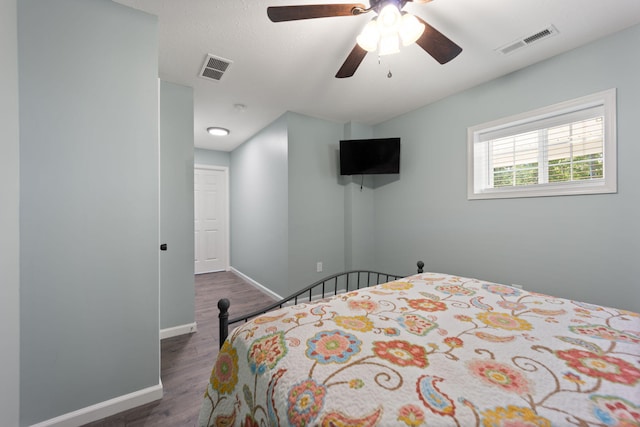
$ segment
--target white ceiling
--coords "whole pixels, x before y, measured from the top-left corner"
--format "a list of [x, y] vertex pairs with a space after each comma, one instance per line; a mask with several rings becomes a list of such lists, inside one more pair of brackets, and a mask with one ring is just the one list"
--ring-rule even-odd
[[[437, 100], [587, 43], [640, 22], [640, 0], [435, 0], [427, 4], [409, 3], [403, 9], [422, 18], [463, 48], [462, 53], [448, 64], [440, 65], [417, 45], [402, 48], [400, 53], [378, 59], [376, 54], [368, 54], [353, 77], [337, 80], [334, 76], [353, 47], [357, 35], [373, 14], [273, 23], [266, 17], [267, 6], [324, 3], [320, 0], [114, 0], [159, 17], [159, 75], [162, 80], [193, 87], [195, 147], [231, 151], [288, 110], [341, 123], [351, 122], [376, 124]], [[207, 53], [233, 61], [219, 82], [198, 77]], [[551, 26], [555, 26], [560, 33], [507, 55], [500, 54], [495, 50]], [[208, 126], [221, 126], [232, 130], [228, 137], [212, 137], [205, 131]], [[368, 1], [330, 0], [326, 3], [363, 3], [368, 7]], [[246, 105], [244, 112], [234, 108], [236, 104]]]

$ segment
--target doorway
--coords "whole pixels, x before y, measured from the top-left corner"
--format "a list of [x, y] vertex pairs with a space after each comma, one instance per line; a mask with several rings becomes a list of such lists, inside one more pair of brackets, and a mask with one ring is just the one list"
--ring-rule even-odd
[[196, 274], [220, 271], [225, 271], [229, 269], [229, 204], [228, 167], [196, 165], [194, 169], [194, 201], [195, 263], [194, 270]]

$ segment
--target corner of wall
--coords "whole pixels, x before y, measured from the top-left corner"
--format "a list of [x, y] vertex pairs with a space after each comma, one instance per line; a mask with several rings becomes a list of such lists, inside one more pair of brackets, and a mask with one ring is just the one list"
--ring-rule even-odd
[[[356, 269], [375, 269], [375, 259], [373, 259], [374, 228], [374, 211], [373, 206], [375, 195], [374, 186], [375, 180], [369, 176], [365, 177], [358, 177], [344, 176], [343, 180], [344, 184], [345, 204], [344, 214], [345, 218], [345, 266], [347, 270]], [[344, 125], [344, 139], [365, 139], [374, 137], [374, 128], [369, 125], [353, 122], [349, 122]], [[363, 180], [358, 182], [359, 178]]]
[[288, 208], [289, 204], [288, 127], [289, 114], [285, 113], [237, 148], [230, 154], [230, 193], [231, 227], [231, 257], [233, 268], [250, 277], [279, 294], [287, 294], [288, 248]]
[[20, 406], [20, 311], [20, 296], [19, 211], [20, 169], [18, 77], [17, 28], [17, 0], [8, 0], [0, 3], [0, 50], [3, 54], [3, 59], [0, 63], [0, 138], [0, 196], [1, 203], [0, 226], [0, 285], [0, 341], [4, 344], [0, 356], [0, 411], [2, 422], [9, 426], [17, 426], [19, 422]]

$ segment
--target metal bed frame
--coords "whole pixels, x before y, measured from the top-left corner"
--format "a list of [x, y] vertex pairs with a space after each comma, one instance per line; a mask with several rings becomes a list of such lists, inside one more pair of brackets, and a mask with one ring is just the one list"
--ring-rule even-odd
[[[288, 303], [293, 302], [293, 305], [298, 304], [298, 301], [307, 302], [323, 299], [331, 295], [335, 296], [339, 293], [345, 292], [377, 285], [401, 278], [406, 276], [395, 275], [365, 270], [355, 270], [335, 274], [324, 278], [280, 300], [251, 313], [229, 319], [229, 315], [230, 301], [226, 298], [220, 299], [217, 304], [219, 311], [219, 345], [221, 348], [228, 335], [229, 329], [229, 325], [244, 321], [244, 322], [277, 308], [281, 308]], [[417, 272], [422, 274], [424, 265], [423, 261], [418, 261], [416, 265], [418, 266]], [[340, 286], [344, 285], [344, 289]]]

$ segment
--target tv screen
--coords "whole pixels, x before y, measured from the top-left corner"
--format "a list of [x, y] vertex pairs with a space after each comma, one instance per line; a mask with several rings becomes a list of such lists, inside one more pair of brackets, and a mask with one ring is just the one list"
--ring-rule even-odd
[[381, 138], [377, 139], [345, 140], [340, 140], [340, 175], [387, 174], [395, 174], [399, 173], [400, 159], [400, 138]]

